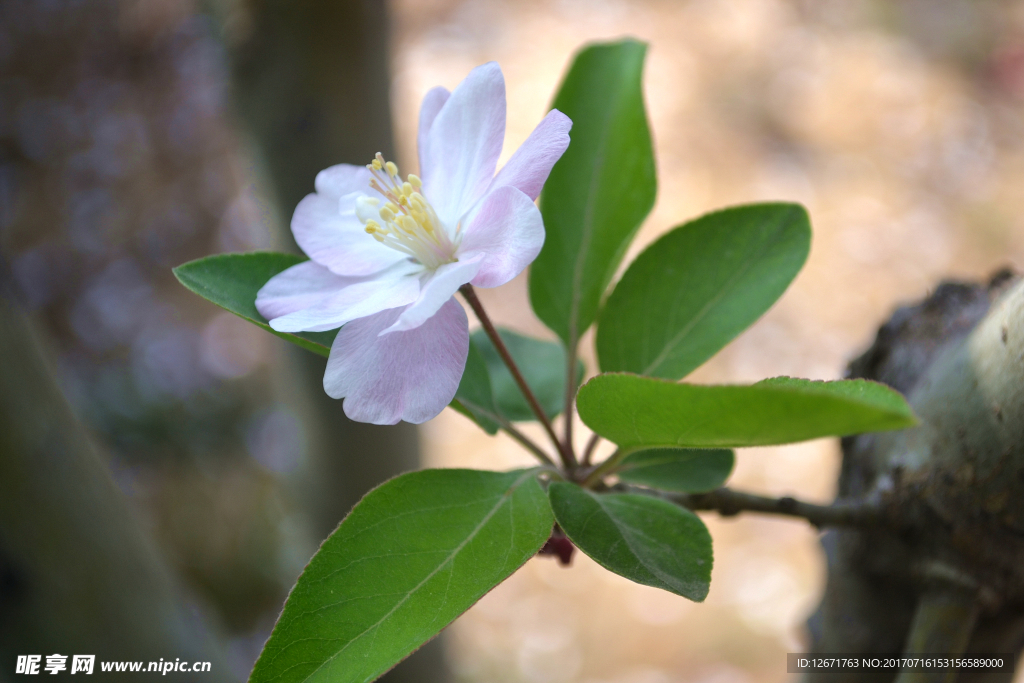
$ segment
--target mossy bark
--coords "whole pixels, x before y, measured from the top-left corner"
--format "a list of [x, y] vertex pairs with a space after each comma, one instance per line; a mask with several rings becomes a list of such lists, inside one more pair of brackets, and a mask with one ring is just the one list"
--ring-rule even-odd
[[[1024, 282], [1003, 271], [985, 285], [945, 283], [919, 305], [900, 309], [881, 329], [873, 347], [850, 365], [850, 376], [880, 380], [904, 392], [922, 423], [912, 430], [844, 439], [839, 499], [875, 501], [882, 507], [882, 523], [870, 528], [829, 530], [824, 539], [830, 577], [820, 608], [810, 623], [814, 652], [885, 653], [1019, 653], [1024, 645]], [[920, 674], [868, 671], [842, 676], [845, 681], [985, 682], [1011, 681], [1011, 673]], [[823, 681], [833, 674], [811, 675], [807, 681]]]

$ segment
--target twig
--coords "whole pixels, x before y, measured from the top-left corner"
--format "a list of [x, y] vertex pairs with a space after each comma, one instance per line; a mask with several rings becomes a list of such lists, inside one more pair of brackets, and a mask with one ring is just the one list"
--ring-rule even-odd
[[875, 504], [860, 502], [836, 503], [829, 505], [820, 505], [803, 502], [790, 497], [773, 498], [741, 492], [726, 488], [721, 488], [707, 493], [695, 494], [675, 494], [668, 496], [671, 501], [693, 510], [713, 510], [724, 516], [735, 516], [742, 512], [755, 512], [803, 518], [818, 528], [827, 527], [871, 526], [881, 522], [880, 509]]
[[555, 447], [558, 451], [566, 468], [571, 469], [575, 466], [575, 456], [559, 440], [550, 421], [523, 376], [493, 324], [484, 310], [471, 285], [467, 283], [459, 288], [461, 293], [475, 313], [485, 331], [509, 370], [532, 411], [544, 428]]

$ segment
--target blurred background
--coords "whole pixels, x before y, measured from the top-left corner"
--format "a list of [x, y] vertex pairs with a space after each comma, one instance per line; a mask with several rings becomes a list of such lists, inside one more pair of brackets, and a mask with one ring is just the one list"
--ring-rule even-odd
[[[415, 129], [420, 99], [435, 84], [453, 88], [475, 65], [499, 61], [509, 90], [506, 159], [541, 119], [569, 60], [583, 42], [633, 36], [650, 43], [645, 82], [659, 177], [658, 200], [629, 256], [683, 220], [726, 205], [759, 200], [798, 200], [810, 210], [815, 234], [809, 263], [784, 297], [767, 315], [691, 378], [703, 382], [742, 382], [778, 375], [836, 379], [898, 304], [922, 297], [944, 278], [981, 279], [1005, 264], [1024, 268], [1024, 2], [1017, 0], [338, 0], [4, 0], [0, 10], [0, 296], [0, 682], [11, 676], [13, 655], [29, 652], [107, 653], [107, 658], [212, 658], [218, 680], [245, 679], [303, 563], [364, 491], [397, 472], [424, 465], [505, 468], [529, 461], [509, 439], [487, 436], [451, 410], [420, 428], [352, 425], [321, 390], [322, 363], [190, 294], [174, 281], [170, 267], [214, 252], [293, 248], [287, 220], [318, 170], [337, 162], [364, 163], [381, 150], [408, 172], [416, 169]], [[785, 680], [784, 653], [804, 648], [803, 622], [818, 602], [825, 565], [814, 530], [799, 523], [750, 516], [724, 522], [708, 514], [716, 555], [710, 598], [701, 605], [612, 576], [578, 553], [569, 569], [537, 557], [392, 675], [392, 680], [533, 683], [737, 683]], [[741, 450], [732, 484], [740, 488], [825, 502], [833, 495], [839, 460], [837, 442]], [[531, 335], [554, 338], [529, 312], [525, 276], [481, 296], [498, 323]], [[584, 358], [594, 373], [592, 342], [585, 338]]]

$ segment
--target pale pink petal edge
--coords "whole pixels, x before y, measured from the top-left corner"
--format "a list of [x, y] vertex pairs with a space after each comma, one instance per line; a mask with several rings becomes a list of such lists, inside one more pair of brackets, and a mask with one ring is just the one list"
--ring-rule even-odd
[[468, 323], [463, 307], [451, 297], [426, 323], [412, 330], [381, 336], [380, 331], [394, 323], [403, 309], [394, 309], [352, 322], [341, 329], [333, 344], [324, 379], [324, 389], [333, 398], [344, 398], [343, 412], [351, 419], [374, 424], [395, 424], [402, 420], [416, 424], [423, 423], [439, 414], [454, 398], [464, 370], [469, 346]]
[[570, 142], [569, 132], [573, 122], [564, 114], [557, 110], [551, 110], [510, 158], [494, 179], [489, 189], [493, 190], [503, 186], [513, 186], [520, 190], [532, 200], [536, 200], [554, 165], [564, 153]]
[[471, 281], [472, 285], [486, 288], [497, 287], [513, 279], [539, 255], [545, 239], [544, 225], [539, 209], [529, 197], [515, 187], [507, 186], [496, 189], [484, 198], [466, 233], [460, 248], [460, 258], [482, 257], [479, 270]]

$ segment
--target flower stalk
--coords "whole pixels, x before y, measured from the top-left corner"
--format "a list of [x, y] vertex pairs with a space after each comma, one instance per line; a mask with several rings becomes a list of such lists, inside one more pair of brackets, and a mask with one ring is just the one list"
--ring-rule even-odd
[[467, 283], [461, 286], [459, 290], [476, 315], [485, 331], [504, 362], [535, 416], [544, 428], [560, 456], [563, 464], [568, 469], [574, 469], [576, 464], [574, 454], [558, 439], [551, 422], [543, 410], [533, 392], [526, 381], [475, 293], [473, 286]]

